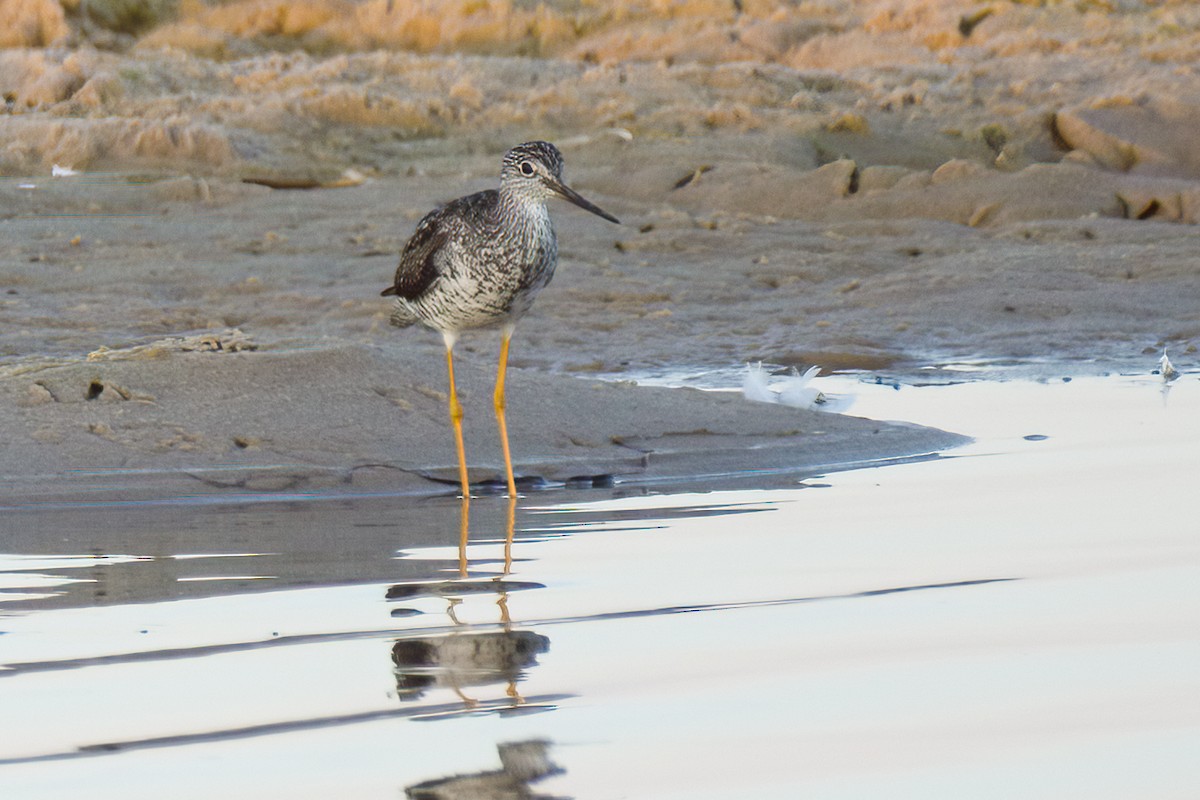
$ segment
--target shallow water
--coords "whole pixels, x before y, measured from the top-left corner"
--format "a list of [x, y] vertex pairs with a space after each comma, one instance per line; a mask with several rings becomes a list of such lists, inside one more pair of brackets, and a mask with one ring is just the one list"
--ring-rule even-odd
[[506, 501], [481, 497], [470, 505], [469, 578], [458, 577], [459, 503], [451, 498], [297, 496], [261, 502], [43, 508], [4, 514], [0, 576], [0, 703], [8, 723], [0, 740], [0, 781], [6, 797], [327, 797], [394, 798], [421, 781], [498, 768], [497, 743], [545, 739], [560, 772], [534, 785], [535, 792], [571, 797], [1186, 797], [1200, 781], [1200, 599], [1200, 547], [1190, 502], [1200, 461], [1200, 381], [1188, 373], [1165, 390], [1156, 376], [918, 386], [827, 380], [825, 391], [854, 396], [851, 413], [931, 424], [973, 435], [977, 443], [934, 460], [816, 476], [762, 477], [761, 488], [667, 493], [622, 489], [532, 494], [517, 508], [511, 567], [505, 575]]

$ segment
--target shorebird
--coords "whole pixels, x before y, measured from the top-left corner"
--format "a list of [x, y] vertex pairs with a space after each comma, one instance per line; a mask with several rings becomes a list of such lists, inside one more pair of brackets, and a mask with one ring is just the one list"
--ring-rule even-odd
[[443, 335], [449, 381], [449, 413], [454, 431], [463, 501], [470, 497], [462, 427], [463, 411], [456, 394], [452, 351], [462, 331], [497, 326], [501, 332], [499, 361], [493, 400], [502, 446], [509, 497], [517, 498], [505, 419], [505, 378], [509, 345], [517, 321], [530, 309], [537, 294], [550, 282], [557, 264], [557, 242], [545, 201], [556, 196], [614, 223], [620, 222], [567, 186], [562, 179], [563, 159], [558, 149], [548, 142], [536, 141], [516, 145], [503, 156], [499, 189], [491, 189], [459, 198], [425, 215], [403, 249], [393, 284], [380, 294], [396, 297], [390, 323], [402, 328], [418, 323]]

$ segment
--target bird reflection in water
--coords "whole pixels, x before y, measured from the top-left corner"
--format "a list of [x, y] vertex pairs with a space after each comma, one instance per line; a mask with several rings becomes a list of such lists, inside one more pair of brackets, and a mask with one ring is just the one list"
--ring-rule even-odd
[[[462, 700], [466, 711], [480, 709], [480, 700], [468, 693], [470, 689], [504, 683], [506, 700], [498, 709], [510, 712], [526, 703], [516, 687], [526, 670], [536, 664], [537, 655], [548, 651], [549, 639], [537, 633], [514, 628], [508, 605], [510, 592], [544, 587], [536, 583], [510, 579], [516, 500], [510, 497], [507, 509], [503, 569], [501, 574], [488, 579], [471, 579], [467, 558], [468, 508], [464, 497], [459, 554], [459, 578], [455, 580], [398, 584], [388, 588], [387, 600], [407, 600], [422, 597], [442, 597], [447, 602], [445, 612], [455, 628], [445, 635], [400, 638], [394, 642], [391, 655], [395, 671], [398, 698], [409, 701], [417, 699], [433, 688], [449, 688]], [[494, 595], [499, 618], [484, 629], [460, 619], [459, 608], [470, 598]], [[395, 609], [392, 616], [400, 616], [406, 609]], [[496, 703], [488, 703], [488, 710], [495, 709]]]
[[466, 632], [437, 637], [397, 640], [392, 647], [392, 659], [395, 666], [397, 693], [402, 700], [413, 700], [422, 696], [429, 688], [448, 687], [463, 701], [467, 709], [479, 708], [479, 700], [467, 693], [470, 689], [498, 683], [505, 683], [505, 693], [514, 706], [525, 704], [524, 698], [518, 693], [517, 684], [526, 669], [535, 665], [537, 656], [548, 651], [549, 641], [547, 637], [528, 631]]
[[[460, 531], [458, 553], [458, 568], [460, 578], [467, 578], [469, 565], [467, 554], [469, 538], [470, 498], [464, 495], [460, 500]], [[517, 501], [515, 494], [509, 498], [506, 508], [506, 528], [504, 544], [504, 567], [503, 574], [507, 575], [511, 572], [512, 562], [512, 549], [515, 526], [515, 520]]]
[[405, 791], [409, 800], [541, 800], [549, 796], [531, 793], [530, 785], [546, 777], [563, 772], [549, 757], [550, 742], [542, 739], [497, 744], [502, 769], [453, 776], [426, 781], [407, 787]]

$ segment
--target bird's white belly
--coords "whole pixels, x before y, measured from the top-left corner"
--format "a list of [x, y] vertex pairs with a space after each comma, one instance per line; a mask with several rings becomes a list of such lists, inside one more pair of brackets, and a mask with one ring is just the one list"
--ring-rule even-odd
[[514, 322], [526, 313], [532, 305], [536, 295], [549, 279], [540, 277], [527, 287], [517, 288], [521, 279], [518, 275], [491, 270], [483, 280], [468, 272], [462, 271], [439, 277], [437, 291], [414, 303], [419, 316], [429, 326], [441, 331], [458, 331], [484, 327], [496, 327]]

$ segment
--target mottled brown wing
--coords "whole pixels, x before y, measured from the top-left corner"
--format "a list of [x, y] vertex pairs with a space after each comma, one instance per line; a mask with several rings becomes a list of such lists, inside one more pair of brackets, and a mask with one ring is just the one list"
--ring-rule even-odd
[[381, 292], [383, 296], [397, 296], [411, 300], [420, 296], [436, 278], [438, 273], [434, 261], [435, 255], [445, 244], [449, 237], [447, 230], [440, 224], [440, 215], [436, 212], [423, 219], [404, 248], [392, 285]]

